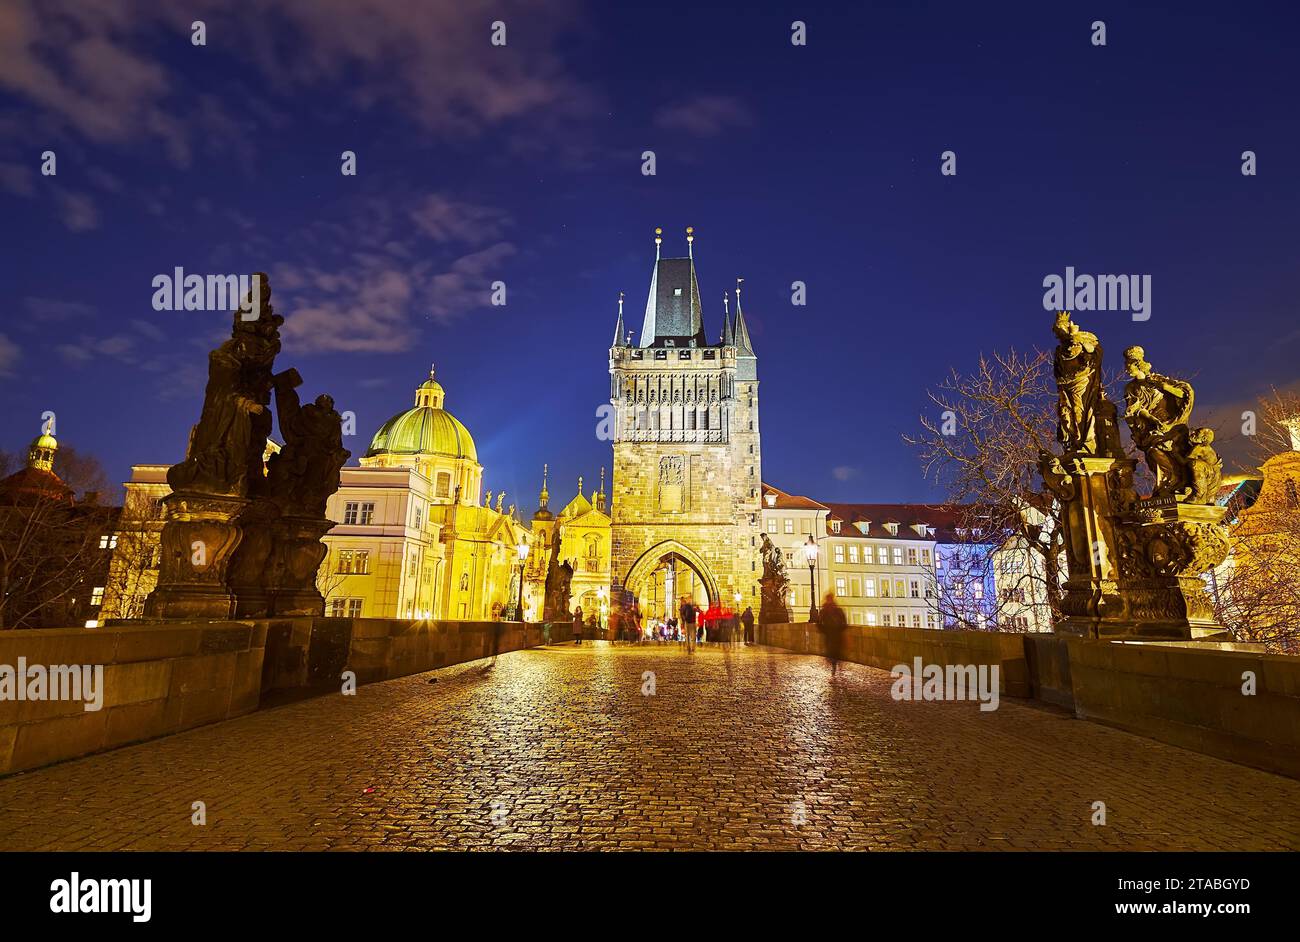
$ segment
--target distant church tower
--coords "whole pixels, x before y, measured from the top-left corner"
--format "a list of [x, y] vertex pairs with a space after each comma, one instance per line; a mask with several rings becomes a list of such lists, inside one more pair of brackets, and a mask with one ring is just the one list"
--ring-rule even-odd
[[693, 595], [699, 605], [716, 602], [742, 612], [747, 605], [758, 611], [758, 542], [761, 469], [756, 360], [741, 307], [741, 279], [736, 282], [734, 316], [724, 291], [722, 328], [716, 344], [707, 341], [693, 256], [693, 228], [687, 228], [688, 257], [660, 258], [661, 230], [656, 228], [656, 259], [639, 339], [634, 341], [624, 324], [622, 297], [609, 360], [611, 402], [615, 412], [613, 455], [612, 577], [639, 598], [644, 615], [664, 617], [683, 595]]

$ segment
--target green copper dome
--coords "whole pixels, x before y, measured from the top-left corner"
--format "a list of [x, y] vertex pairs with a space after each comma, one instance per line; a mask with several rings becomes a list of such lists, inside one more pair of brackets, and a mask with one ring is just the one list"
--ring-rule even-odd
[[372, 457], [381, 454], [411, 455], [428, 454], [468, 459], [477, 462], [476, 448], [470, 433], [462, 423], [442, 408], [444, 397], [442, 387], [434, 380], [431, 372], [429, 379], [417, 387], [415, 407], [394, 416], [384, 423], [374, 436], [365, 457]]

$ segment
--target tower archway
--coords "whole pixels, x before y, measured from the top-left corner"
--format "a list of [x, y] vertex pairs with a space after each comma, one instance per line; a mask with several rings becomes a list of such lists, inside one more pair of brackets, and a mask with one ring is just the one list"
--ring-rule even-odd
[[644, 617], [665, 618], [676, 615], [676, 602], [683, 596], [691, 596], [701, 608], [706, 609], [720, 598], [714, 576], [698, 553], [678, 541], [665, 540], [647, 549], [630, 568], [622, 584], [636, 596]]

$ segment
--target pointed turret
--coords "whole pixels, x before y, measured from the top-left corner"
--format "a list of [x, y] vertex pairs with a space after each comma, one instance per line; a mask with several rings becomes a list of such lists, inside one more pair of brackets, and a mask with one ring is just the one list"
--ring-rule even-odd
[[623, 314], [624, 294], [620, 291], [618, 302], [618, 316], [612, 346], [617, 347], [627, 346], [627, 332], [625, 327]]
[[738, 355], [755, 356], [743, 314], [741, 302], [741, 289], [744, 279], [738, 277], [735, 291], [736, 295], [737, 309], [734, 327], [734, 342], [738, 349]]
[[600, 488], [596, 496], [595, 505], [595, 509], [602, 513], [607, 513], [607, 503], [605, 489], [605, 469], [602, 465], [600, 479]]
[[729, 310], [729, 298], [725, 290], [723, 296], [724, 312], [724, 321], [722, 331], [720, 337], [719, 344], [723, 346], [734, 345], [734, 335]]

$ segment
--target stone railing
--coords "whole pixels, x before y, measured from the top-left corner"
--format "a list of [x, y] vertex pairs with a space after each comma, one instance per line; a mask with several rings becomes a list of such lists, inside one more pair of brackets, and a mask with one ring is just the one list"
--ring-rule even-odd
[[[0, 670], [37, 667], [46, 672], [53, 666], [101, 668], [97, 709], [86, 710], [86, 699], [16, 699], [0, 675], [0, 775], [39, 767], [233, 717], [297, 697], [342, 690], [344, 671], [353, 671], [358, 685], [419, 673], [488, 656], [534, 646], [542, 644], [541, 626], [504, 622], [444, 622], [296, 617], [260, 620], [132, 623], [104, 627], [0, 631]], [[552, 625], [552, 642], [572, 641], [570, 623]]]
[[[999, 665], [1002, 694], [1035, 699], [1072, 710], [1077, 717], [1099, 722], [1178, 746], [1300, 779], [1300, 658], [1245, 650], [1240, 645], [1187, 641], [1110, 641], [1050, 635], [849, 626], [845, 636], [845, 659], [887, 670], [920, 657], [925, 665]], [[814, 624], [757, 625], [759, 642], [801, 653], [823, 654], [822, 639]]]
[[[35, 692], [32, 670], [47, 675], [38, 699], [14, 699], [14, 690], [5, 691], [0, 703], [0, 774], [28, 769], [225, 719], [255, 710], [259, 705], [266, 625], [231, 622], [203, 622], [155, 626], [0, 631], [0, 669], [25, 667], [24, 696]], [[100, 668], [95, 709], [77, 677], [78, 699], [52, 699], [54, 668]], [[64, 694], [73, 690], [66, 671], [60, 671]]]

